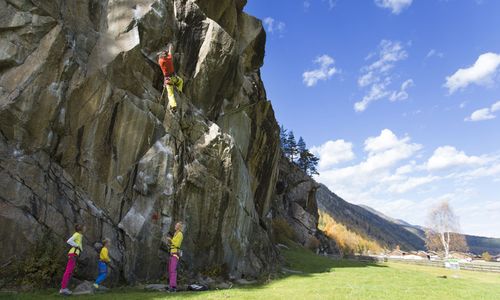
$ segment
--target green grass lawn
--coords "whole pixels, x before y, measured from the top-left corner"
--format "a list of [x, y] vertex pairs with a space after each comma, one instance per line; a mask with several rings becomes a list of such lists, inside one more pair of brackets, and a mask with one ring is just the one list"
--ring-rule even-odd
[[[204, 292], [184, 292], [173, 294], [150, 292], [133, 289], [115, 289], [112, 293], [88, 296], [72, 296], [76, 299], [117, 299], [122, 300], [139, 299], [143, 300], [168, 299], [317, 299], [458, 299], [500, 299], [500, 274], [465, 271], [453, 271], [437, 268], [395, 263], [375, 264], [347, 261], [336, 261], [326, 258], [317, 256], [301, 248], [295, 247], [284, 253], [290, 269], [303, 271], [303, 274], [295, 274], [260, 285], [240, 287], [234, 287], [229, 290], [224, 290]], [[61, 299], [54, 290], [36, 293], [12, 295], [0, 294], [0, 299]], [[438, 277], [447, 275], [446, 279]]]

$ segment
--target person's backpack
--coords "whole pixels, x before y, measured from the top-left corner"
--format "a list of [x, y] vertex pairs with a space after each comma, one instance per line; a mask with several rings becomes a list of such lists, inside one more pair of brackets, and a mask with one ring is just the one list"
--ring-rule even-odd
[[101, 251], [104, 245], [103, 246], [102, 242], [98, 242], [100, 241], [96, 242], [93, 244], [93, 248], [94, 248], [96, 252], [100, 254]]
[[193, 291], [207, 291], [208, 289], [209, 288], [205, 285], [197, 284], [192, 284], [188, 286], [188, 290]]

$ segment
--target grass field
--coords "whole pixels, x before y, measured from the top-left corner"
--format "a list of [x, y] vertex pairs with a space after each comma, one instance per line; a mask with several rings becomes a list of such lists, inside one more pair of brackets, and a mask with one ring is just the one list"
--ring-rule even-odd
[[[149, 292], [133, 289], [115, 289], [111, 293], [87, 296], [72, 296], [76, 299], [115, 299], [124, 300], [139, 299], [143, 300], [178, 299], [327, 299], [472, 299], [500, 299], [500, 274], [465, 271], [453, 271], [437, 268], [395, 263], [390, 263], [377, 265], [373, 264], [349, 261], [336, 261], [326, 258], [317, 256], [306, 250], [296, 247], [284, 253], [290, 269], [305, 272], [301, 274], [295, 274], [278, 279], [266, 284], [233, 288], [229, 290], [202, 292], [183, 292], [172, 294]], [[29, 294], [0, 294], [0, 299], [61, 299], [55, 290]]]

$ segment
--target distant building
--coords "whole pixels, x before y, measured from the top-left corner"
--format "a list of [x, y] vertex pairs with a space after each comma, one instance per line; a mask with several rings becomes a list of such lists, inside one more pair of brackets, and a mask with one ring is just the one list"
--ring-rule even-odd
[[459, 252], [451, 252], [450, 254], [450, 258], [458, 259], [461, 262], [471, 262], [473, 259], [474, 255], [472, 254], [465, 253]]
[[392, 258], [400, 258], [398, 259], [404, 258], [404, 256], [408, 254], [408, 253], [399, 249], [395, 249], [387, 254], [387, 257]]
[[409, 255], [405, 255], [404, 254], [403, 259], [412, 260], [423, 260], [424, 258], [418, 255], [412, 254], [407, 254]]

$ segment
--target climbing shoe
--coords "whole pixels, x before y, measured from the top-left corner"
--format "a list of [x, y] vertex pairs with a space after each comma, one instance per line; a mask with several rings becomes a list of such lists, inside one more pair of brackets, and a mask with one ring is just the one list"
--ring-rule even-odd
[[65, 288], [66, 289], [60, 289], [59, 294], [64, 295], [71, 295], [72, 293], [69, 289]]

